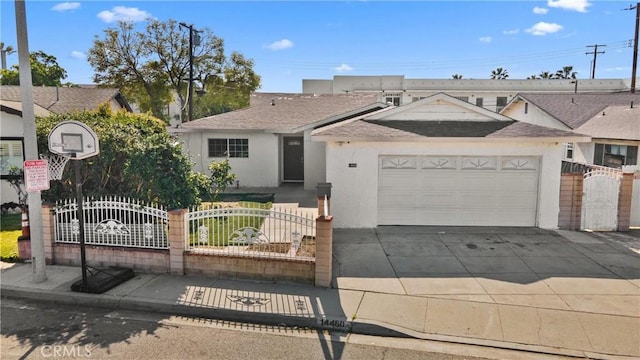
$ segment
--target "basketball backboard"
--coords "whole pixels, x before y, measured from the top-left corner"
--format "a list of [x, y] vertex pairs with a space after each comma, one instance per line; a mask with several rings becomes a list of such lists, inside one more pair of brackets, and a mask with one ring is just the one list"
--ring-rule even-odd
[[94, 131], [88, 126], [81, 122], [73, 120], [68, 120], [60, 123], [53, 128], [49, 134], [48, 139], [49, 150], [53, 153], [60, 155], [69, 156], [73, 159], [83, 159], [99, 154], [99, 145], [98, 138]]

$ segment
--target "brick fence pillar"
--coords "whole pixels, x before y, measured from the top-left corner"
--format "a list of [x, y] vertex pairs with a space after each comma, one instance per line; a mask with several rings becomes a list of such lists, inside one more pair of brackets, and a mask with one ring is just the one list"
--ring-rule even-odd
[[319, 216], [316, 220], [316, 252], [315, 275], [315, 286], [328, 288], [331, 287], [332, 277], [332, 243], [333, 237], [332, 216]]
[[54, 250], [55, 234], [54, 230], [55, 222], [54, 206], [51, 204], [43, 204], [41, 209], [42, 209], [43, 238], [44, 246], [45, 263], [49, 265], [54, 264]]
[[618, 205], [618, 231], [629, 231], [631, 216], [632, 197], [633, 193], [634, 173], [624, 173], [621, 182], [619, 194]]
[[581, 226], [581, 220], [583, 189], [583, 174], [579, 173], [569, 173], [561, 175], [560, 200], [560, 209], [558, 223], [559, 229], [570, 230], [579, 230]]
[[168, 236], [170, 260], [170, 273], [177, 275], [184, 275], [184, 257], [185, 247], [188, 236], [186, 215], [189, 211], [186, 209], [179, 209], [175, 210], [169, 211], [169, 236]]

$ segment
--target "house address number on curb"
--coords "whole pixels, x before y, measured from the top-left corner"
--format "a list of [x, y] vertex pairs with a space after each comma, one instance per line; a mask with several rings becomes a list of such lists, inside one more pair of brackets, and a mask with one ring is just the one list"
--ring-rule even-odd
[[352, 322], [344, 318], [318, 318], [318, 322], [321, 327], [336, 330], [346, 331], [350, 331], [352, 327]]

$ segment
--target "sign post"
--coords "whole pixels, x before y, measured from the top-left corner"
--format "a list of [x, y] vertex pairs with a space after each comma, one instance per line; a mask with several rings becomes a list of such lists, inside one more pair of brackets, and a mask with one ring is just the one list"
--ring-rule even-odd
[[27, 192], [33, 192], [47, 190], [50, 188], [48, 165], [47, 161], [43, 160], [25, 160], [24, 163], [24, 168], [25, 188]]

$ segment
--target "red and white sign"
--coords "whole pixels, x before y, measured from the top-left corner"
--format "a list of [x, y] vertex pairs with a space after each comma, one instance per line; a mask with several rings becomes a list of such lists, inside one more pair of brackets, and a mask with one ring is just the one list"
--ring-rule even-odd
[[25, 160], [24, 163], [24, 167], [25, 187], [27, 192], [32, 192], [46, 190], [50, 188], [49, 172], [48, 165], [47, 161], [43, 160]]

